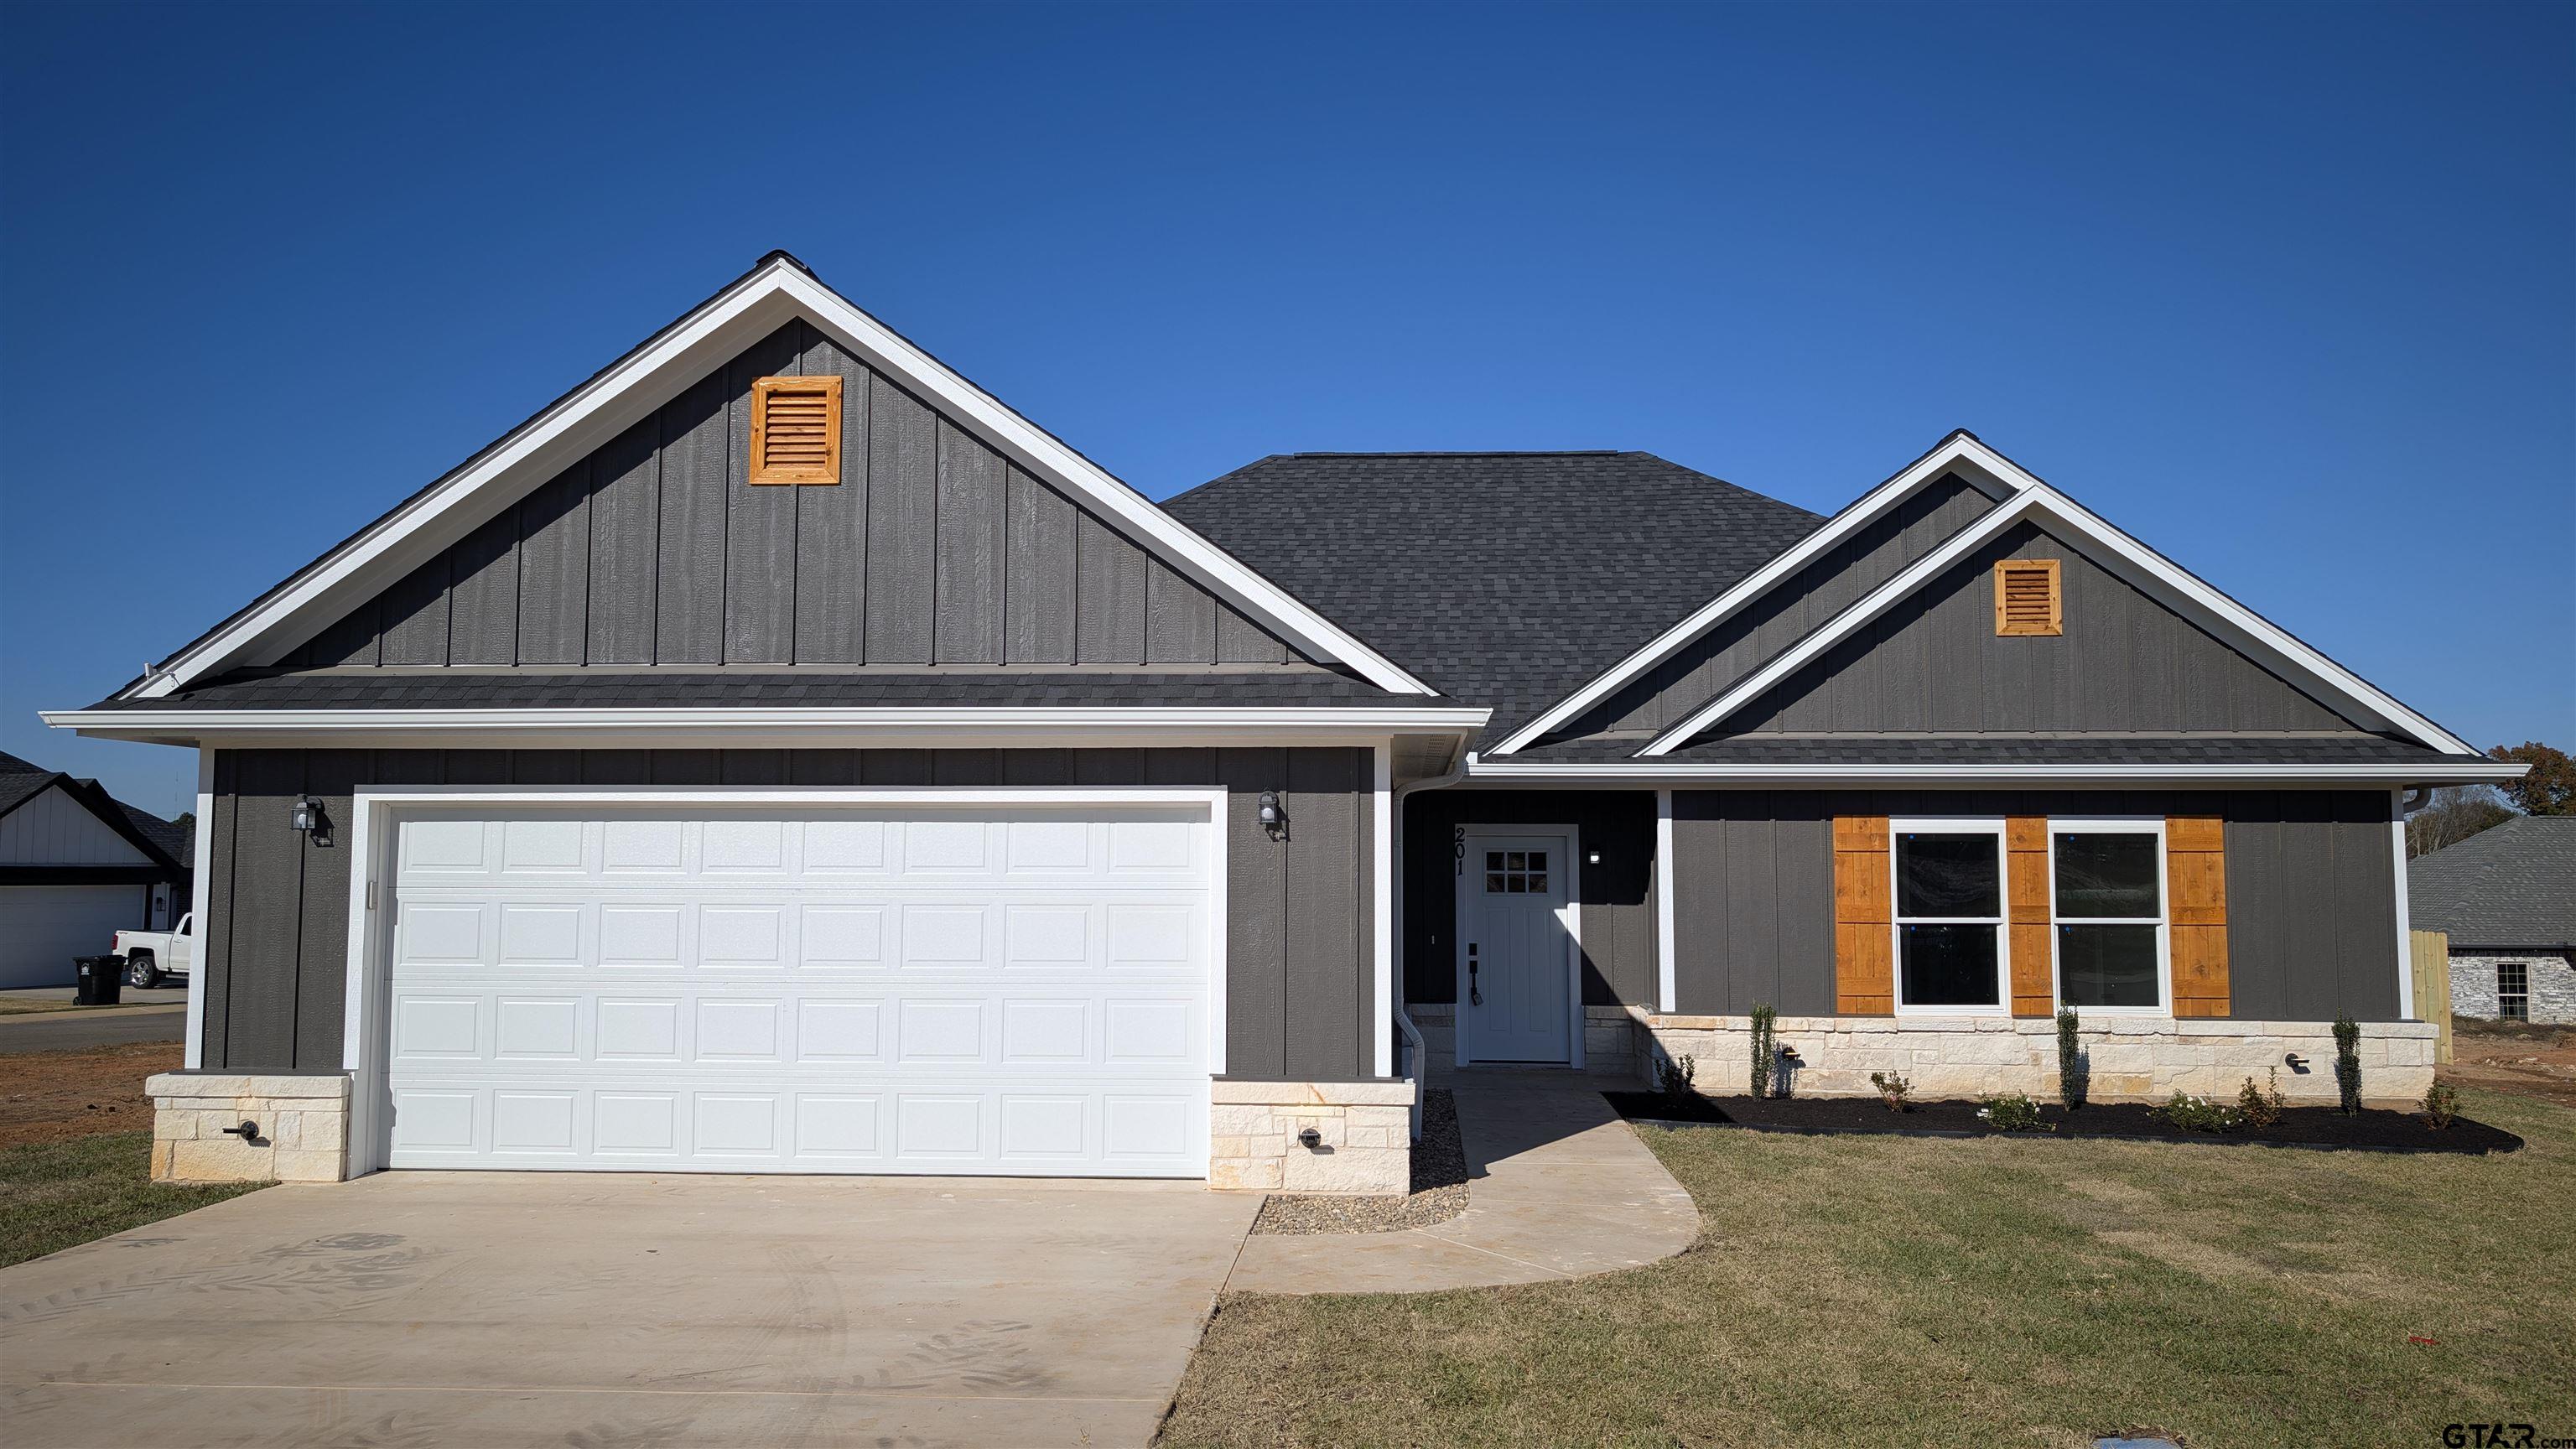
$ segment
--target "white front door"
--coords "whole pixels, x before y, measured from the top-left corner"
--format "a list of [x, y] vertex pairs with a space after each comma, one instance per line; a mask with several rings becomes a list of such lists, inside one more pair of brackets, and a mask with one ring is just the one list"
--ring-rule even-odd
[[1207, 806], [456, 808], [401, 817], [396, 827], [385, 1027], [389, 1165], [400, 1168], [1200, 1177], [1205, 1172], [1215, 957]]
[[1459, 893], [1459, 939], [1466, 954], [1463, 1056], [1478, 1062], [1568, 1063], [1573, 1059], [1575, 982], [1570, 836], [1539, 833], [1480, 833], [1471, 828], [1465, 837]]

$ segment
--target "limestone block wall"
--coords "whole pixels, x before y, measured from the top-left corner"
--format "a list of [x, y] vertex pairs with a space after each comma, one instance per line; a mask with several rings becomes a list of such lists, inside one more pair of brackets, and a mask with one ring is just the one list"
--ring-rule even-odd
[[[1811, 1096], [1870, 1096], [1872, 1071], [1902, 1074], [1918, 1100], [1972, 1099], [2014, 1090], [2046, 1099], [2057, 1092], [2056, 1036], [2051, 1019], [1995, 1017], [1782, 1017], [1775, 1024], [1778, 1043], [1795, 1049], [1801, 1062], [1789, 1071], [1791, 1092]], [[2177, 1091], [2232, 1097], [2247, 1078], [2268, 1086], [2274, 1068], [2285, 1100], [2308, 1104], [2338, 1101], [2331, 1023], [2104, 1015], [2085, 1023], [2080, 1032], [2094, 1101], [2163, 1101]], [[1719, 1095], [1739, 1091], [1749, 1072], [1749, 1017], [1667, 1015], [1631, 1008], [1641, 1054], [1696, 1057], [1701, 1088]], [[2428, 1022], [2364, 1023], [2360, 1049], [2365, 1099], [2374, 1104], [2413, 1106], [2432, 1084], [2436, 1028]], [[2298, 1070], [2286, 1063], [2292, 1052], [2305, 1059]]]
[[2576, 957], [2566, 952], [2452, 952], [2449, 961], [2454, 1014], [2491, 1021], [2500, 1017], [2498, 966], [2508, 962], [2523, 964], [2527, 976], [2529, 1021], [2535, 1024], [2576, 1024]]
[[[348, 1074], [276, 1075], [181, 1072], [153, 1075], [144, 1085], [155, 1106], [152, 1177], [159, 1182], [247, 1181], [334, 1182], [347, 1178], [350, 1082]], [[256, 1124], [258, 1134], [247, 1138], [225, 1132], [247, 1121]]]
[[[1213, 1188], [1352, 1195], [1405, 1194], [1410, 1188], [1410, 1115], [1414, 1082], [1270, 1082], [1221, 1080], [1212, 1082], [1210, 1184]], [[1315, 1148], [1300, 1143], [1299, 1134], [1311, 1126], [1320, 1136]]]

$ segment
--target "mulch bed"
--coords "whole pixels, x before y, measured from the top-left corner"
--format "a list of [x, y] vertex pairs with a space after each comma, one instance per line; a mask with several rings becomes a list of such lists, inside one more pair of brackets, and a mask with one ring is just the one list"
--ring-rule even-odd
[[2216, 1133], [2187, 1130], [2166, 1122], [2146, 1103], [2094, 1103], [2072, 1113], [2054, 1104], [2042, 1105], [2043, 1130], [2003, 1134], [1979, 1117], [1980, 1102], [1947, 1100], [1918, 1102], [1899, 1114], [1876, 1098], [1806, 1098], [1772, 1099], [1695, 1097], [1679, 1102], [1658, 1092], [1605, 1092], [1614, 1109], [1630, 1120], [1736, 1126], [1754, 1130], [1811, 1134], [1871, 1133], [1908, 1135], [2049, 1137], [2203, 1142], [2332, 1149], [2481, 1154], [2517, 1151], [2524, 1143], [2518, 1135], [2460, 1116], [2447, 1129], [2434, 1129], [2425, 1114], [2372, 1108], [2351, 1116], [2328, 1107], [2289, 1107], [2273, 1125]]
[[1361, 1197], [1308, 1194], [1270, 1194], [1251, 1230], [1254, 1234], [1285, 1235], [1344, 1234], [1396, 1231], [1427, 1226], [1458, 1217], [1468, 1203], [1467, 1168], [1453, 1095], [1444, 1089], [1425, 1093], [1423, 1132], [1411, 1155], [1411, 1193], [1401, 1197]]

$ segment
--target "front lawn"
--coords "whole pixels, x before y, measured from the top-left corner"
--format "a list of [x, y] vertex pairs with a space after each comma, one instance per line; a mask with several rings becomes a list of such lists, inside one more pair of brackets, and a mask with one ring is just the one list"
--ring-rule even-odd
[[264, 1184], [162, 1185], [149, 1181], [152, 1134], [145, 1130], [91, 1135], [0, 1149], [0, 1268], [238, 1196]]
[[1409, 1296], [1227, 1297], [1188, 1370], [1163, 1445], [2080, 1445], [2114, 1430], [2164, 1430], [2191, 1446], [2438, 1445], [2453, 1421], [2533, 1422], [2542, 1438], [2576, 1434], [2576, 1110], [2494, 1093], [2463, 1092], [2463, 1110], [2529, 1139], [2524, 1151], [2490, 1158], [2099, 1141], [1786, 1136], [1714, 1127], [1640, 1133], [1701, 1206], [1702, 1238], [1678, 1259], [1578, 1282]]

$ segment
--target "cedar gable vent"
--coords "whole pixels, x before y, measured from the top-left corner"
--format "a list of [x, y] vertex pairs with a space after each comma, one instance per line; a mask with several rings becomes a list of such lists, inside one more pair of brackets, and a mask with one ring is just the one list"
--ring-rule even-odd
[[750, 473], [751, 484], [837, 484], [840, 480], [842, 378], [836, 375], [817, 377], [763, 377], [753, 383]]
[[1995, 629], [1998, 636], [2059, 636], [2064, 632], [2059, 560], [2006, 560], [1995, 565]]

